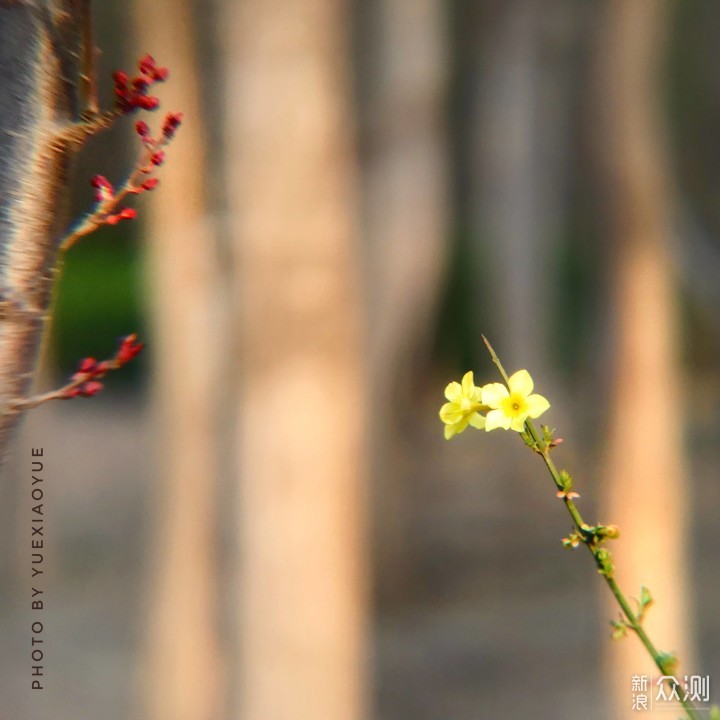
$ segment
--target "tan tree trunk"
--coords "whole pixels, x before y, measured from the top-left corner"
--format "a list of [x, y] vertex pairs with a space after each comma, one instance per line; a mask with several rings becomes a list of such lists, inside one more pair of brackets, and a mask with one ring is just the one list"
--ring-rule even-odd
[[412, 474], [404, 435], [415, 390], [407, 379], [415, 379], [428, 359], [430, 338], [449, 236], [446, 101], [448, 61], [443, 3], [436, 0], [384, 0], [377, 4], [377, 26], [371, 37], [375, 71], [369, 101], [368, 123], [373, 145], [366, 173], [365, 223], [368, 240], [367, 283], [369, 290], [372, 408], [370, 427], [372, 444], [374, 503], [374, 556], [378, 595], [385, 602], [401, 602], [409, 591], [408, 523], [411, 489], [407, 487]]
[[194, 42], [194, 31], [189, 0], [136, 0], [133, 7], [139, 53], [150, 51], [171, 72], [170, 81], [158, 89], [164, 111], [182, 111], [186, 118], [167, 153], [168, 161], [157, 191], [148, 196], [141, 213], [147, 222], [148, 272], [153, 328], [151, 352], [154, 360], [153, 398], [156, 421], [158, 471], [153, 529], [155, 554], [149, 578], [149, 614], [142, 676], [144, 716], [151, 720], [213, 720], [224, 715], [220, 701], [221, 679], [217, 608], [219, 591], [216, 567], [216, 507], [218, 460], [215, 426], [218, 352], [216, 292], [219, 278], [205, 200], [207, 178], [205, 136], [198, 84], [199, 63]]
[[[693, 644], [688, 625], [688, 574], [687, 501], [689, 493], [682, 448], [682, 375], [678, 360], [679, 342], [675, 301], [675, 278], [668, 246], [672, 229], [671, 200], [658, 85], [668, 6], [656, 0], [615, 0], [609, 4], [600, 55], [602, 82], [600, 99], [607, 121], [602, 154], [607, 163], [608, 197], [607, 209], [612, 236], [613, 270], [611, 293], [615, 337], [609, 443], [603, 480], [602, 520], [619, 524], [623, 536], [614, 548], [619, 581], [628, 594], [638, 597], [643, 583], [657, 600], [647, 616], [646, 627], [662, 651], [677, 651], [682, 661], [681, 672], [694, 671]], [[607, 645], [606, 663], [611, 680], [614, 717], [632, 717], [631, 676], [658, 673], [634, 637], [617, 644]], [[611, 613], [612, 603], [608, 600], [605, 611]]]
[[237, 717], [243, 720], [351, 720], [361, 716], [365, 611], [362, 484], [363, 362], [355, 237], [355, 164], [352, 152], [346, 4], [338, 0], [248, 0], [226, 4], [222, 27], [227, 62], [228, 185], [237, 287], [237, 363], [241, 383], [237, 443], [241, 670], [239, 680]]

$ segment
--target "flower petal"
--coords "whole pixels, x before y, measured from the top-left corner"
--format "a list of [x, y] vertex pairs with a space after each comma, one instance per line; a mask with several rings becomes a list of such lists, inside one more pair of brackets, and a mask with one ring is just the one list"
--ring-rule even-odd
[[548, 409], [549, 409], [550, 405], [549, 401], [544, 396], [537, 394], [533, 394], [526, 398], [528, 416], [534, 419], [538, 417]]
[[464, 431], [468, 427], [469, 421], [469, 417], [464, 417], [453, 426], [456, 428], [456, 433], [460, 433]]
[[444, 436], [446, 440], [450, 440], [457, 432], [455, 424], [451, 425], [449, 424], [444, 426]]
[[496, 409], [489, 412], [486, 417], [485, 428], [488, 431], [498, 428], [509, 429], [511, 421], [511, 418], [507, 416], [500, 410]]
[[512, 418], [509, 428], [517, 432], [523, 432], [525, 429], [525, 421], [528, 417], [524, 414]]
[[462, 395], [471, 399], [474, 387], [474, 382], [473, 371], [469, 371], [462, 377]]
[[460, 383], [455, 381], [450, 383], [446, 386], [445, 393], [445, 397], [451, 402], [458, 402], [462, 397], [462, 389]]
[[442, 421], [447, 424], [454, 424], [460, 421], [464, 414], [458, 403], [446, 403], [441, 408], [439, 412], [439, 416]]
[[482, 392], [481, 397], [482, 404], [489, 406], [491, 408], [497, 409], [501, 404], [503, 400], [509, 397], [508, 389], [503, 385], [499, 383], [491, 383], [482, 387]]
[[526, 397], [532, 393], [534, 385], [532, 378], [527, 370], [523, 369], [518, 371], [511, 376], [510, 377], [508, 383], [511, 393], [521, 395], [522, 397]]
[[484, 429], [486, 422], [486, 418], [475, 411], [469, 418], [469, 424], [474, 427], [480, 429]]

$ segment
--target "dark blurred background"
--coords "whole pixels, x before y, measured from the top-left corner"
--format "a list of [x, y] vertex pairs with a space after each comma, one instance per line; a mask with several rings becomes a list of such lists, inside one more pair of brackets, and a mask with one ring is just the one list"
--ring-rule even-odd
[[[574, 474], [585, 517], [620, 524], [617, 569], [630, 597], [647, 584], [656, 600], [647, 625], [660, 648], [681, 654], [680, 674], [697, 674], [720, 680], [719, 484], [720, 302], [720, 4], [707, 0], [609, 0], [599, 3], [520, 0], [306, 0], [137, 0], [94, 4], [105, 105], [112, 103], [110, 73], [149, 52], [170, 69], [161, 108], [186, 113], [157, 190], [138, 199], [139, 220], [101, 230], [68, 253], [38, 386], [57, 386], [82, 356], [109, 357], [119, 336], [138, 331], [148, 349], [96, 398], [44, 406], [27, 416], [3, 488], [0, 600], [0, 719], [297, 720], [471, 720], [502, 717], [617, 719], [632, 715], [631, 676], [654, 673], [631, 639], [612, 644], [607, 621], [617, 614], [588, 556], [560, 545], [570, 526], [541, 464], [512, 433], [468, 431], [446, 443], [437, 414], [445, 385], [473, 368], [477, 384], [498, 380], [480, 337], [487, 334], [509, 370], [527, 368], [553, 406], [544, 419], [565, 439], [555, 457]], [[30, 692], [28, 449], [43, 446], [46, 456], [46, 691]], [[131, 169], [138, 149], [129, 119], [89, 143], [76, 174], [76, 213], [91, 203], [90, 177], [99, 172], [117, 184]]]

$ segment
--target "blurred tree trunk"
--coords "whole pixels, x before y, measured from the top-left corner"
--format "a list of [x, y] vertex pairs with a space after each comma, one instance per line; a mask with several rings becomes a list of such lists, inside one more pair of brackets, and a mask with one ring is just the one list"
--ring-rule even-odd
[[[674, 272], [668, 246], [672, 230], [671, 197], [658, 88], [669, 4], [655, 0], [614, 0], [606, 6], [606, 22], [599, 51], [601, 82], [599, 101], [606, 122], [600, 154], [607, 164], [607, 213], [612, 235], [611, 298], [615, 333], [609, 443], [604, 474], [602, 520], [619, 524], [623, 538], [614, 548], [619, 581], [628, 594], [638, 597], [641, 584], [648, 586], [657, 602], [650, 611], [645, 625], [661, 650], [679, 652], [684, 672], [696, 671], [691, 637], [688, 628], [688, 571], [687, 498], [691, 495], [683, 455], [683, 405]], [[612, 681], [615, 717], [631, 717], [631, 676], [656, 672], [637, 640], [607, 646], [607, 665]], [[608, 597], [606, 612], [617, 614]]]
[[144, 715], [150, 720], [214, 720], [224, 714], [219, 702], [221, 670], [217, 629], [218, 579], [215, 566], [217, 467], [215, 413], [218, 351], [216, 292], [219, 277], [205, 199], [207, 177], [205, 137], [198, 82], [199, 67], [190, 0], [135, 0], [134, 11], [138, 52], [149, 52], [170, 69], [170, 81], [160, 89], [163, 111], [183, 111], [186, 119], [168, 150], [168, 166], [155, 193], [149, 196], [142, 216], [147, 218], [148, 254], [153, 326], [154, 402], [157, 432], [158, 482], [155, 489], [158, 511], [153, 517], [155, 555], [150, 580], [150, 601], [143, 682]]
[[566, 0], [551, 0], [542, 4], [529, 0], [512, 0], [476, 8], [475, 31], [472, 50], [475, 72], [472, 113], [467, 131], [471, 166], [469, 173], [471, 192], [467, 214], [473, 232], [470, 253], [474, 275], [480, 280], [473, 285], [476, 318], [487, 318], [487, 328], [476, 327], [475, 344], [482, 359], [487, 355], [480, 337], [480, 330], [489, 335], [510, 369], [532, 365], [535, 381], [547, 387], [554, 313], [557, 298], [551, 270], [562, 229], [564, 199], [567, 183], [569, 98], [571, 90], [570, 60], [578, 9]]
[[240, 664], [237, 716], [243, 720], [351, 720], [362, 715], [363, 643], [366, 608], [362, 532], [365, 500], [363, 490], [363, 348], [355, 228], [355, 164], [352, 147], [347, 4], [339, 0], [248, 0], [226, 4], [222, 24], [227, 65], [227, 142], [228, 193], [235, 246], [237, 367], [241, 382], [237, 444], [240, 586]]
[[369, 243], [367, 263], [371, 362], [372, 412], [370, 424], [373, 470], [375, 563], [378, 595], [385, 601], [400, 601], [408, 590], [408, 513], [412, 505], [407, 488], [413, 458], [407, 454], [408, 442], [403, 440], [412, 416], [408, 409], [417, 390], [417, 378], [424, 373], [448, 242], [448, 153], [445, 121], [448, 66], [445, 7], [439, 0], [378, 0], [374, 26], [365, 49], [372, 58], [368, 115], [369, 157], [365, 175], [365, 224]]
[[[473, 302], [478, 309], [477, 317], [488, 317], [485, 307], [490, 297], [490, 327], [485, 330], [500, 349], [508, 367], [523, 367], [532, 360], [535, 375], [541, 375], [543, 318], [527, 310], [541, 305], [547, 275], [543, 242], [545, 238], [537, 221], [539, 184], [536, 165], [539, 71], [538, 5], [531, 0], [511, 0], [481, 17], [489, 24], [479, 29], [485, 39], [479, 60], [470, 150], [473, 162], [472, 181], [474, 196], [472, 204], [473, 241], [472, 256], [476, 273], [486, 285], [486, 293], [478, 292], [482, 285], [475, 285]], [[480, 357], [485, 357], [478, 330], [476, 341]]]

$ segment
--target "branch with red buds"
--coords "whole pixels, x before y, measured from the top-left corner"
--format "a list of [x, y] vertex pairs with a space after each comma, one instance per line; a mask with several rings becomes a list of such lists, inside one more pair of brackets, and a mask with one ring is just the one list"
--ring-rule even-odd
[[[165, 148], [172, 140], [183, 119], [182, 113], [170, 112], [164, 116], [159, 135], [154, 137], [147, 122], [139, 119], [135, 124], [135, 131], [140, 140], [142, 148], [133, 170], [125, 182], [117, 190], [104, 175], [96, 175], [90, 180], [95, 192], [95, 207], [77, 223], [59, 245], [60, 251], [66, 251], [80, 239], [103, 225], [114, 225], [123, 220], [136, 218], [137, 210], [121, 204], [130, 196], [153, 190], [160, 181], [151, 174], [165, 161]], [[50, 401], [94, 396], [104, 388], [101, 379], [109, 372], [120, 368], [135, 357], [143, 347], [134, 334], [123, 338], [115, 355], [110, 359], [98, 362], [93, 358], [84, 358], [67, 384], [55, 390], [27, 398], [10, 400], [2, 415], [14, 415]], [[158, 66], [152, 56], [146, 54], [138, 63], [139, 75], [131, 79], [122, 71], [113, 72], [116, 100], [116, 110], [81, 124], [84, 129], [107, 127], [112, 119], [141, 110], [152, 111], [160, 107], [158, 98], [147, 93], [155, 83], [165, 81], [168, 76], [168, 69]]]
[[[160, 181], [151, 174], [165, 161], [165, 148], [172, 140], [183, 119], [182, 113], [170, 112], [164, 117], [159, 135], [154, 136], [145, 120], [138, 120], [134, 127], [143, 147], [133, 170], [125, 182], [117, 190], [103, 174], [92, 177], [91, 184], [95, 191], [95, 207], [77, 223], [59, 245], [60, 251], [67, 251], [80, 239], [103, 225], [114, 225], [123, 220], [136, 218], [137, 210], [121, 204], [130, 196], [153, 190]], [[123, 339], [115, 356], [100, 363], [93, 358], [85, 358], [80, 363], [78, 369], [67, 384], [56, 390], [24, 399], [10, 401], [6, 412], [12, 414], [35, 407], [51, 400], [94, 396], [104, 388], [100, 380], [110, 371], [118, 369], [134, 358], [144, 346], [137, 342], [137, 336], [133, 334]], [[130, 114], [139, 110], [154, 111], [160, 106], [158, 98], [147, 93], [156, 82], [164, 82], [169, 74], [167, 68], [158, 66], [153, 57], [146, 53], [138, 63], [139, 75], [131, 79], [121, 70], [112, 74], [115, 86], [116, 106], [113, 116]]]
[[[172, 112], [165, 115], [159, 136], [154, 137], [148, 124], [142, 120], [136, 121], [135, 130], [142, 144], [142, 148], [133, 170], [125, 182], [117, 190], [103, 174], [92, 177], [91, 184], [95, 190], [95, 205], [91, 212], [81, 219], [61, 242], [60, 247], [62, 251], [68, 250], [81, 238], [91, 233], [103, 225], [114, 225], [122, 221], [136, 218], [138, 212], [132, 207], [120, 207], [124, 200], [130, 196], [153, 190], [160, 181], [151, 175], [165, 160], [165, 148], [172, 140], [183, 119], [182, 113]], [[158, 66], [152, 55], [145, 55], [138, 63], [139, 75], [131, 79], [124, 71], [115, 71], [114, 76], [117, 113], [130, 114], [140, 110], [154, 111], [160, 106], [158, 98], [147, 93], [156, 82], [164, 82], [168, 76], [168, 69]]]
[[132, 360], [139, 354], [143, 347], [143, 343], [137, 342], [137, 335], [133, 334], [122, 338], [117, 351], [111, 358], [101, 361], [89, 357], [81, 360], [76, 371], [72, 376], [67, 384], [55, 390], [11, 402], [8, 409], [9, 412], [18, 412], [36, 407], [52, 400], [64, 400], [79, 397], [91, 397], [99, 393], [105, 387], [100, 381], [109, 372], [119, 369]]
[[[90, 180], [95, 192], [95, 205], [92, 211], [80, 220], [59, 245], [61, 251], [67, 251], [80, 239], [103, 225], [114, 225], [123, 220], [136, 218], [137, 212], [134, 208], [120, 206], [127, 197], [153, 190], [160, 181], [151, 173], [165, 161], [165, 148], [172, 140], [183, 119], [182, 113], [172, 111], [165, 116], [158, 136], [153, 136], [148, 124], [142, 120], [136, 121], [135, 130], [143, 146], [133, 171], [117, 190], [104, 175], [96, 175]], [[93, 358], [85, 358], [80, 363], [78, 369], [67, 384], [56, 390], [24, 399], [12, 400], [6, 412], [14, 413], [35, 407], [51, 400], [94, 396], [105, 387], [99, 380], [110, 371], [118, 369], [134, 358], [144, 346], [138, 342], [135, 334], [124, 337], [115, 356], [100, 363]], [[113, 72], [116, 101], [115, 116], [130, 114], [139, 110], [154, 111], [160, 106], [158, 98], [147, 93], [156, 82], [164, 82], [168, 76], [168, 69], [157, 65], [153, 57], [146, 53], [138, 63], [139, 75], [131, 79], [122, 71]]]
[[115, 103], [110, 110], [99, 109], [96, 75], [98, 51], [93, 40], [91, 2], [63, 2], [64, 11], [36, 17], [21, 7], [27, 3], [2, 3], [3, 9], [2, 27], [8, 37], [22, 37], [25, 42], [15, 43], [0, 88], [3, 111], [7, 109], [13, 132], [0, 134], [1, 155], [12, 160], [0, 178], [0, 196], [8, 203], [8, 222], [0, 223], [0, 370], [0, 465], [6, 455], [9, 442], [22, 411], [51, 399], [94, 395], [101, 388], [100, 376], [125, 362], [123, 354], [102, 364], [86, 361], [67, 385], [49, 394], [28, 398], [33, 368], [56, 294], [64, 252], [95, 229], [137, 217], [137, 211], [126, 203], [129, 196], [152, 190], [159, 184], [154, 172], [164, 162], [166, 149], [182, 120], [180, 113], [168, 113], [153, 132], [144, 120], [137, 121], [135, 129], [141, 140], [141, 151], [127, 179], [116, 188], [101, 174], [92, 179], [96, 199], [89, 213], [68, 226], [65, 210], [69, 205], [68, 172], [86, 139], [126, 115], [158, 109], [157, 84], [166, 80], [169, 72], [148, 55], [140, 59], [135, 73], [116, 72], [113, 76]]

